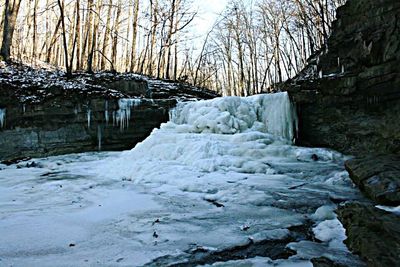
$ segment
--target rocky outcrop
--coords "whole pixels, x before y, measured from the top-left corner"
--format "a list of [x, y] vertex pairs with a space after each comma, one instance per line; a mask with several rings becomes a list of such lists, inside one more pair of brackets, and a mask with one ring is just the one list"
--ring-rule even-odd
[[380, 153], [400, 153], [400, 124], [398, 118], [400, 111], [400, 2], [389, 0], [348, 0], [346, 4], [338, 10], [337, 19], [333, 26], [333, 31], [324, 49], [310, 59], [309, 65], [294, 79], [285, 84], [285, 89], [289, 91], [291, 97], [297, 104], [300, 120], [300, 126], [297, 143], [301, 145], [329, 147], [352, 155], [363, 155], [371, 152]]
[[218, 95], [210, 91], [168, 81], [162, 81], [132, 74], [99, 73], [94, 75], [79, 74], [70, 80], [65, 79], [61, 73], [30, 69], [24, 66], [2, 66], [0, 73], [0, 161], [8, 160], [22, 157], [38, 157], [69, 153], [104, 150], [106, 151], [130, 149], [149, 135], [153, 129], [158, 127], [169, 119], [169, 109], [175, 106], [177, 102], [187, 99], [204, 99], [216, 97]]
[[356, 159], [350, 160], [345, 163], [345, 167], [349, 173], [351, 178], [355, 184], [359, 186], [360, 190], [364, 192], [365, 195], [377, 203], [384, 205], [400, 205], [400, 156], [396, 155], [381, 155], [379, 156], [372, 156], [360, 159]]
[[361, 256], [366, 262], [368, 266], [387, 267], [398, 266], [400, 262], [400, 216], [369, 206], [353, 203], [340, 207], [338, 211], [338, 217], [346, 229], [347, 239], [345, 243], [352, 251]]

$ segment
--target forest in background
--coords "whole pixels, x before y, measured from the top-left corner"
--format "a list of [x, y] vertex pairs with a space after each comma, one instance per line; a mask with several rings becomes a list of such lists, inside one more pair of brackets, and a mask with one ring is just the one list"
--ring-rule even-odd
[[1, 58], [38, 67], [44, 62], [56, 68], [65, 70], [68, 77], [75, 72], [115, 71], [122, 72], [133, 72], [158, 78], [176, 80], [215, 90], [225, 95], [249, 95], [265, 91], [273, 85], [292, 77], [304, 67], [308, 57], [322, 48], [330, 34], [337, 7], [344, 4], [345, 0], [230, 0], [209, 31], [205, 36], [198, 36], [193, 22], [196, 16], [201, 16], [194, 6], [194, 0], [35, 0], [2, 0], [0, 4], [1, 14], [0, 38], [1, 44]]

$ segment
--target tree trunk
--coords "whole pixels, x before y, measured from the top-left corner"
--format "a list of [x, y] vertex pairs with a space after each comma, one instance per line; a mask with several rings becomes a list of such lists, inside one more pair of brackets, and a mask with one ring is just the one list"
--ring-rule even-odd
[[[117, 57], [118, 36], [119, 32], [120, 23], [120, 19], [119, 19], [121, 12], [121, 4], [122, 6], [121, 0], [118, 1], [117, 11], [114, 24], [114, 33], [112, 47], [112, 58], [111, 56], [112, 65], [114, 66], [116, 65]], [[115, 71], [115, 69], [112, 70]]]
[[105, 27], [104, 35], [103, 39], [102, 54], [100, 65], [100, 69], [103, 70], [106, 68], [106, 59], [105, 57], [107, 56], [108, 52], [109, 39], [111, 26], [112, 0], [109, 0], [109, 4], [107, 16], [107, 19]]
[[0, 54], [3, 58], [3, 60], [8, 61], [10, 61], [11, 53], [11, 48], [14, 31], [17, 17], [21, 2], [21, 0], [6, 0], [5, 3], [4, 21], [3, 34], [3, 39]]
[[131, 57], [130, 68], [130, 72], [134, 72], [134, 71], [136, 67], [136, 60], [137, 62], [136, 55], [137, 51], [136, 50], [137, 41], [138, 25], [139, 5], [139, 0], [135, 0], [134, 11], [133, 24], [132, 31], [133, 29], [132, 40], [132, 46]]
[[59, 5], [61, 19], [62, 27], [63, 42], [64, 50], [65, 62], [64, 62], [66, 70], [66, 74], [67, 78], [71, 78], [72, 76], [72, 71], [69, 65], [68, 56], [68, 49], [66, 33], [65, 21], [64, 18], [65, 18], [64, 13], [64, 1], [58, 0], [58, 7]]

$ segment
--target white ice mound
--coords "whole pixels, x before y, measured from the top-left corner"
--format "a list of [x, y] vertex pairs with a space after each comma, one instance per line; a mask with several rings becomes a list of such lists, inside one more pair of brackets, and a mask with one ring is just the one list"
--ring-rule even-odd
[[284, 92], [273, 94], [266, 94], [243, 98], [239, 97], [229, 97], [217, 98], [212, 100], [193, 102], [179, 103], [176, 108], [171, 113], [171, 121], [176, 124], [181, 125], [177, 127], [181, 132], [200, 133], [234, 134], [252, 131], [258, 131], [272, 134], [289, 140], [293, 140], [295, 135], [297, 124], [297, 116], [293, 105], [290, 101], [288, 94]]

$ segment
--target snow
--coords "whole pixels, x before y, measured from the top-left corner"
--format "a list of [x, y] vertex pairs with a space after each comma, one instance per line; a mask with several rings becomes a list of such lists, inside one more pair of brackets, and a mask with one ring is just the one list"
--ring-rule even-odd
[[398, 215], [400, 215], [400, 206], [396, 206], [396, 207], [389, 206], [377, 205], [376, 208], [392, 213]]
[[3, 128], [5, 124], [6, 118], [6, 110], [5, 108], [1, 109], [0, 107], [0, 127]]
[[314, 232], [316, 238], [322, 241], [327, 242], [328, 242], [330, 247], [336, 247], [345, 249], [345, 246], [343, 242], [346, 239], [345, 230], [342, 225], [338, 219], [333, 219], [331, 220], [327, 220], [320, 222], [317, 226], [313, 228], [313, 232]]
[[[342, 165], [346, 157], [337, 152], [325, 149], [296, 147], [292, 144], [297, 121], [287, 95], [282, 93], [274, 95], [263, 95], [244, 98], [231, 97], [179, 104], [170, 121], [152, 132], [149, 137], [130, 151], [76, 154], [32, 160], [12, 166], [0, 166], [0, 254], [1, 264], [20, 266], [53, 266], [55, 262], [60, 266], [140, 266], [163, 256], [171, 257], [171, 262], [183, 262], [193, 249], [200, 248], [209, 251], [219, 251], [229, 248], [263, 240], [285, 240], [291, 233], [289, 228], [302, 225], [311, 220], [314, 232], [321, 243], [298, 240], [288, 245], [298, 253], [286, 260], [274, 260], [260, 257], [238, 261], [214, 263], [215, 266], [312, 266], [309, 260], [313, 257], [326, 256], [358, 267], [357, 260], [341, 243], [344, 238], [344, 229], [333, 214], [332, 198], [350, 200], [362, 197], [352, 184]], [[120, 109], [131, 110], [133, 101], [121, 101]], [[123, 123], [130, 112], [126, 111], [119, 123]], [[36, 168], [27, 168], [34, 161]]]

